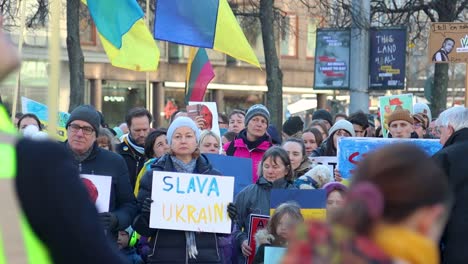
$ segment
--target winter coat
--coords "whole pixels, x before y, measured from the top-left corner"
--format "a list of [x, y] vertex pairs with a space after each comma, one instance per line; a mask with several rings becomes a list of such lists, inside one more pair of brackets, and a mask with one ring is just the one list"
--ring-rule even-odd
[[[272, 145], [270, 138], [267, 135], [261, 143], [260, 142], [256, 148], [250, 149], [248, 147], [245, 129], [239, 133], [239, 134], [234, 141], [226, 143], [223, 147], [226, 155], [244, 158], [250, 158], [252, 161], [252, 183], [255, 183], [258, 179], [258, 173], [257, 175], [258, 166], [262, 159], [264, 154]], [[233, 149], [233, 152], [230, 150]]]
[[[256, 184], [249, 185], [236, 195], [235, 203], [238, 213], [238, 220], [239, 230], [234, 233], [234, 238], [236, 242], [236, 248], [240, 249], [243, 242], [248, 239], [247, 233], [250, 227], [250, 214], [270, 215], [270, 197], [271, 189], [296, 189], [295, 186], [284, 178], [278, 180], [272, 183], [268, 181], [263, 177], [259, 177]], [[240, 253], [239, 258], [239, 264], [245, 258]]]
[[129, 181], [128, 170], [123, 159], [120, 155], [98, 147], [97, 143], [95, 143], [89, 156], [82, 162], [75, 161], [75, 164], [80, 172], [80, 174], [92, 174], [112, 177], [109, 212], [113, 213], [118, 219], [118, 225], [111, 233], [115, 233], [119, 230], [123, 230], [131, 225], [132, 221], [136, 214], [138, 209], [135, 197], [134, 195]]
[[301, 163], [299, 167], [295, 170], [294, 171], [294, 180], [297, 179], [305, 174], [309, 171], [311, 170], [311, 168], [312, 164], [308, 158], [303, 162]]
[[121, 249], [122, 254], [126, 256], [126, 257], [130, 262], [128, 263], [135, 264], [144, 264], [144, 263], [141, 257], [137, 253], [136, 249], [133, 247], [126, 247], [128, 248]]
[[454, 202], [451, 213], [442, 238], [442, 263], [466, 263], [468, 256], [467, 247], [468, 249], [468, 206], [465, 201], [468, 201], [468, 161], [468, 128], [463, 128], [452, 135], [447, 141], [441, 150], [432, 157], [441, 167], [448, 177], [449, 184], [455, 196]]
[[130, 140], [127, 137], [126, 139], [116, 147], [116, 152], [121, 155], [124, 159], [128, 168], [128, 169], [132, 191], [135, 187], [135, 184], [138, 174], [143, 167], [147, 159], [144, 153], [142, 155], [137, 151], [129, 144], [125, 140]]
[[[101, 264], [105, 263], [122, 264], [128, 264], [115, 246], [110, 243], [105, 235], [99, 222], [96, 207], [90, 201], [87, 191], [79, 177], [78, 167], [74, 163], [74, 159], [64, 145], [49, 141], [36, 141], [23, 138], [19, 140], [16, 146], [17, 175], [15, 179], [15, 183], [18, 199], [25, 217], [32, 229], [47, 248], [52, 262], [56, 264]], [[32, 260], [32, 263], [40, 263], [36, 260]]]
[[[133, 227], [138, 233], [145, 236], [152, 237], [150, 244], [152, 248], [152, 252], [148, 256], [147, 263], [214, 263], [218, 264], [222, 263], [223, 255], [218, 244], [218, 239], [220, 235], [212, 233], [196, 232], [195, 236], [198, 254], [196, 259], [189, 259], [186, 249], [186, 244], [185, 231], [173, 230], [155, 229], [149, 228], [149, 214], [141, 213], [134, 220]], [[161, 171], [176, 172], [174, 165], [168, 153], [162, 157], [151, 167], [152, 171], [147, 171], [141, 180], [138, 196], [138, 201], [141, 205], [146, 198], [151, 197], [152, 185], [153, 171]], [[221, 175], [221, 173], [212, 167], [207, 158], [203, 154], [196, 160], [196, 167], [194, 173], [213, 175]], [[154, 202], [158, 202], [156, 198]]]

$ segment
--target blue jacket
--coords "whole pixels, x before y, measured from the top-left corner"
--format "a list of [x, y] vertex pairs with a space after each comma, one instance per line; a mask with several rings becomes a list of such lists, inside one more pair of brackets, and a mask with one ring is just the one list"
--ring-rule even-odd
[[131, 225], [132, 221], [136, 214], [138, 209], [135, 197], [131, 188], [127, 166], [125, 162], [121, 156], [117, 154], [98, 147], [99, 146], [95, 143], [92, 148], [91, 154], [85, 160], [80, 163], [75, 160], [75, 164], [78, 168], [80, 174], [90, 174], [108, 176], [112, 177], [111, 193], [110, 200], [109, 211], [116, 215], [118, 221], [118, 225], [114, 230], [110, 230], [114, 233], [118, 230], [123, 230]]
[[[199, 232], [195, 233], [195, 237], [198, 251], [197, 259], [189, 259], [186, 250], [186, 244], [185, 231], [156, 229], [149, 228], [149, 214], [140, 213], [135, 219], [133, 226], [138, 233], [145, 236], [152, 237], [151, 243], [152, 251], [148, 256], [147, 263], [195, 263], [218, 264], [222, 263], [223, 255], [219, 247], [218, 235], [213, 233], [207, 233]], [[152, 170], [146, 172], [141, 181], [137, 199], [140, 206], [146, 198], [151, 197], [152, 185], [153, 171], [161, 171], [176, 172], [169, 153], [162, 157], [152, 166]], [[214, 175], [221, 175], [221, 173], [212, 167], [207, 158], [203, 154], [196, 160], [196, 167], [194, 173]], [[154, 202], [158, 202], [156, 199]]]

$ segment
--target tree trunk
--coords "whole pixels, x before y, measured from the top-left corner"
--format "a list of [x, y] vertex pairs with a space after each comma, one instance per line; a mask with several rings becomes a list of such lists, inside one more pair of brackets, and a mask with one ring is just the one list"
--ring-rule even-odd
[[67, 40], [66, 38], [69, 62], [70, 84], [70, 96], [69, 113], [78, 106], [84, 104], [84, 56], [81, 47], [79, 26], [80, 18], [79, 13], [81, 1], [79, 0], [68, 0], [67, 3]]
[[271, 118], [270, 124], [275, 125], [278, 130], [281, 131], [283, 114], [282, 97], [282, 85], [283, 75], [279, 66], [279, 62], [276, 47], [276, 40], [274, 32], [274, 0], [260, 0], [260, 18], [264, 51], [267, 78], [266, 81], [268, 87], [267, 98], [267, 105], [266, 105], [270, 112]]
[[432, 88], [431, 105], [431, 112], [433, 117], [436, 117], [443, 111], [447, 108], [447, 92], [449, 77], [448, 79], [448, 74], [449, 64], [445, 63], [436, 63], [434, 73], [434, 84]]

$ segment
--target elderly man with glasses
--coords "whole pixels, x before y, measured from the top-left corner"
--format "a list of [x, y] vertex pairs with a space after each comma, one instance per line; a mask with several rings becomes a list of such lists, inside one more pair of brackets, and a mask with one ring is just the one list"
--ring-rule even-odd
[[123, 230], [130, 225], [137, 211], [137, 207], [136, 200], [133, 194], [129, 179], [129, 173], [125, 162], [120, 155], [98, 147], [96, 140], [98, 134], [100, 122], [100, 116], [96, 110], [91, 106], [87, 105], [82, 105], [73, 110], [66, 125], [68, 138], [65, 144], [74, 157], [76, 166], [81, 174], [90, 174], [102, 176], [111, 176], [112, 180], [110, 198], [109, 212], [100, 213], [101, 222], [109, 235], [116, 239], [118, 230]]

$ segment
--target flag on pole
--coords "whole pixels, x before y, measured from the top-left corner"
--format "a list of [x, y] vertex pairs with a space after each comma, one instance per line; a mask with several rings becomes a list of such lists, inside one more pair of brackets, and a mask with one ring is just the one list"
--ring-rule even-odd
[[209, 83], [215, 76], [213, 69], [205, 49], [201, 48], [197, 48], [191, 47], [190, 50], [187, 66], [185, 93], [186, 94], [185, 98], [186, 104], [190, 101], [202, 101]]
[[98, 31], [103, 46], [113, 66], [138, 71], [153, 71], [157, 70], [160, 53], [155, 41], [144, 21], [144, 14], [136, 0], [82, 0], [88, 7], [89, 11]]
[[237, 21], [227, 1], [228, 0], [157, 0], [157, 3], [154, 35], [156, 39], [192, 46], [213, 49], [227, 54], [237, 59], [242, 60], [255, 66], [260, 67], [258, 60]]

